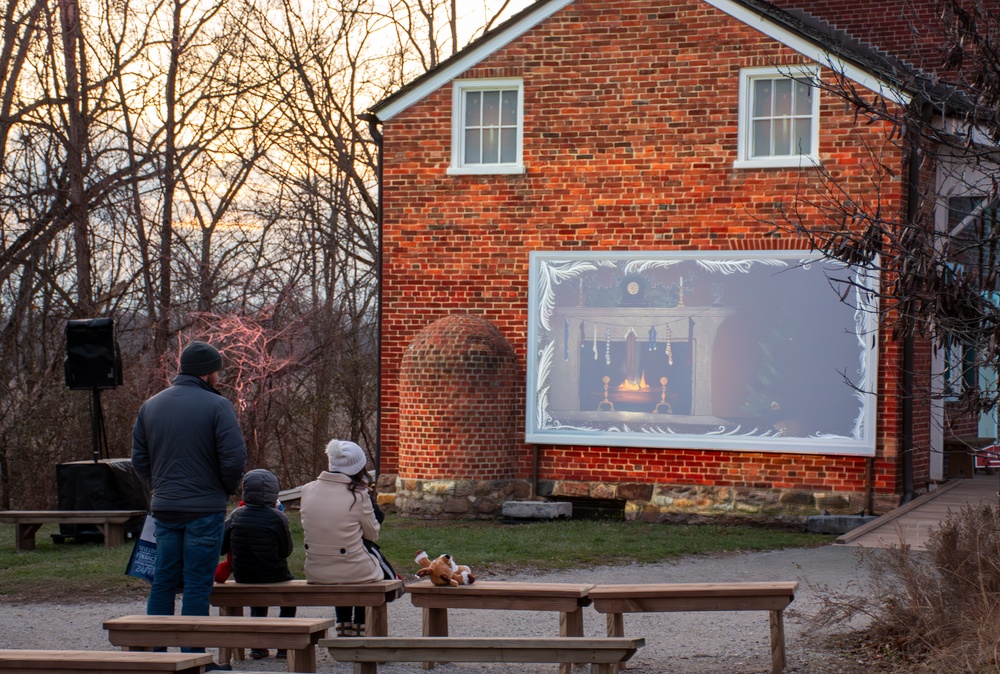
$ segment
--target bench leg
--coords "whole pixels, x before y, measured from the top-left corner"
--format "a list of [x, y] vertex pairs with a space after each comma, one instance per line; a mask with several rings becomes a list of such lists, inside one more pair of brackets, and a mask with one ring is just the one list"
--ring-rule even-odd
[[624, 637], [624, 633], [623, 614], [619, 613], [608, 613], [606, 615], [607, 637]]
[[783, 610], [770, 610], [770, 624], [772, 667], [772, 674], [781, 674], [785, 667], [786, 661], [783, 621]]
[[[584, 637], [584, 621], [582, 607], [575, 610], [567, 612], [561, 612], [559, 622], [559, 632], [561, 637]], [[571, 674], [573, 666], [571, 663], [560, 663], [560, 674]]]
[[[219, 664], [229, 665], [232, 660], [241, 661], [245, 659], [245, 652], [243, 648], [225, 648], [219, 647]], [[244, 607], [219, 607], [219, 616], [240, 617], [244, 616]]]
[[379, 637], [383, 637], [388, 636], [388, 616], [387, 603], [380, 606], [374, 606], [366, 607], [366, 632], [364, 636]]
[[[428, 637], [448, 637], [448, 618], [447, 609], [443, 608], [423, 608], [423, 636]], [[424, 662], [421, 667], [426, 670], [434, 668], [435, 662]]]
[[[608, 613], [606, 616], [606, 629], [608, 637], [624, 637], [624, 631], [623, 614], [619, 613]], [[626, 667], [625, 663], [618, 664], [613, 663], [608, 665], [608, 674], [618, 674], [618, 672]]]
[[377, 674], [377, 663], [369, 662], [365, 662], [361, 663], [354, 663], [353, 674]]
[[316, 648], [314, 644], [302, 649], [287, 649], [287, 672], [302, 672], [309, 673], [316, 672]]
[[104, 546], [107, 548], [121, 547], [124, 542], [124, 523], [115, 523], [105, 522], [97, 525], [103, 534], [104, 542]]
[[16, 550], [31, 550], [35, 549], [35, 534], [41, 526], [41, 524], [18, 523], [16, 526]]

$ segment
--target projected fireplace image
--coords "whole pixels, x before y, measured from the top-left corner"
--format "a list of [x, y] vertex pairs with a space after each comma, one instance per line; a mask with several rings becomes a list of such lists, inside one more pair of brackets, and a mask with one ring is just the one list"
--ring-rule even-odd
[[555, 335], [555, 350], [563, 355], [552, 364], [550, 408], [566, 411], [562, 418], [597, 421], [608, 417], [591, 413], [615, 412], [617, 420], [638, 420], [630, 414], [672, 414], [672, 424], [717, 425], [725, 421], [713, 417], [712, 388], [713, 353], [716, 335], [723, 322], [733, 314], [733, 310], [722, 307], [675, 307], [656, 308], [611, 307], [605, 308], [572, 307], [556, 308], [552, 318], [566, 329]]
[[529, 301], [529, 348], [526, 441], [562, 444], [673, 447], [867, 455], [874, 452], [874, 395], [877, 366], [877, 312], [866, 303], [875, 295], [864, 290], [878, 280], [837, 263], [810, 258], [805, 251], [763, 253], [532, 253]]
[[690, 415], [692, 406], [691, 349], [688, 341], [673, 342], [669, 354], [662, 343], [651, 349], [646, 343], [638, 346], [626, 337], [625, 341], [611, 342], [609, 358], [607, 352], [596, 358], [584, 356], [580, 361], [579, 384], [580, 409], [599, 411], [635, 412]]

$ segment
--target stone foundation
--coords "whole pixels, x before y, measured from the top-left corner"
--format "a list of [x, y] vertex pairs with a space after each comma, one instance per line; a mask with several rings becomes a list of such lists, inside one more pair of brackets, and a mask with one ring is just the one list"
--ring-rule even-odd
[[391, 494], [379, 493], [379, 504], [385, 510], [408, 516], [429, 519], [493, 519], [500, 515], [503, 502], [527, 498], [530, 493], [530, 483], [522, 480], [425, 480], [396, 478], [395, 483], [395, 492]]
[[[696, 523], [726, 521], [805, 525], [806, 517], [827, 513], [833, 515], [858, 515], [865, 509], [864, 493], [692, 485], [588, 482], [541, 480], [538, 486], [538, 497], [553, 500], [579, 498], [624, 501], [625, 519], [652, 522]], [[501, 516], [503, 502], [528, 498], [531, 490], [528, 480], [479, 481], [475, 480], [427, 480], [401, 479], [393, 475], [381, 475], [378, 486], [378, 502], [384, 510], [418, 518], [485, 519]], [[899, 506], [899, 496], [875, 494], [875, 514], [882, 514]]]

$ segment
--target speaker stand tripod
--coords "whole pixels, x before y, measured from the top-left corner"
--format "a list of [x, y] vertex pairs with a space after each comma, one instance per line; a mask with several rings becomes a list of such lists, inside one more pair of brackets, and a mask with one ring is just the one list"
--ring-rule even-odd
[[104, 426], [104, 419], [100, 396], [101, 389], [92, 388], [91, 406], [92, 443], [93, 451], [93, 459], [95, 463], [99, 462], [101, 458], [108, 458], [107, 438]]

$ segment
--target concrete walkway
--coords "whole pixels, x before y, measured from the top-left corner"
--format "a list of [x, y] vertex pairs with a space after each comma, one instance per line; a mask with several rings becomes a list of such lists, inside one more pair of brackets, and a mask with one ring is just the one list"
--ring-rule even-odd
[[970, 479], [954, 479], [900, 507], [864, 525], [844, 534], [837, 539], [835, 543], [858, 547], [886, 547], [893, 545], [907, 544], [914, 550], [927, 550], [926, 544], [931, 530], [944, 520], [949, 512], [956, 512], [965, 506], [984, 504], [996, 506], [1000, 500], [998, 493], [1000, 480], [997, 475], [977, 475]]

